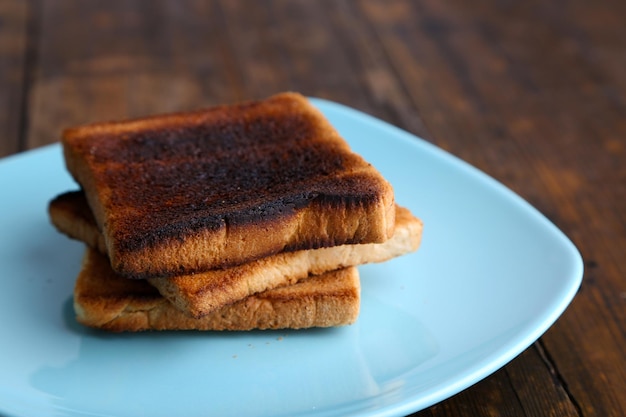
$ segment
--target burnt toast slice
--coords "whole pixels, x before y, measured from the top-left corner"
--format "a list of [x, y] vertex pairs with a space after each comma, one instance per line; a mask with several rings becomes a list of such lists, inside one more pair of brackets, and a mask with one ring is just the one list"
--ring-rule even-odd
[[[157, 288], [159, 292], [180, 310], [193, 317], [201, 317], [223, 306], [257, 293], [281, 286], [291, 285], [311, 275], [318, 274], [344, 267], [376, 262], [382, 262], [417, 250], [421, 241], [423, 223], [404, 207], [397, 207], [394, 235], [384, 243], [347, 245], [280, 253], [233, 267], [171, 277], [148, 278], [148, 282]], [[49, 216], [54, 226], [61, 232], [72, 238], [82, 241], [106, 254], [104, 239], [97, 227], [84, 195], [80, 190], [59, 195], [49, 203]]]
[[254, 295], [219, 309], [199, 319], [190, 317], [182, 312], [162, 297], [156, 289], [144, 280], [131, 280], [120, 276], [113, 271], [106, 256], [88, 247], [74, 289], [74, 306], [77, 321], [86, 326], [116, 332], [133, 332], [151, 330], [193, 330], [240, 331], [258, 329], [295, 329], [349, 325], [357, 321], [360, 305], [360, 284], [357, 268], [350, 267], [309, 278], [291, 286], [279, 288]]
[[61, 138], [67, 169], [84, 190], [104, 240], [113, 269], [124, 276], [135, 278], [178, 275], [243, 264], [275, 253], [348, 244], [384, 242], [392, 235], [396, 221], [393, 188], [374, 167], [354, 152], [320, 112], [304, 97], [295, 93], [282, 93], [263, 100], [210, 108], [205, 110], [156, 116], [126, 121], [98, 123], [67, 129]]

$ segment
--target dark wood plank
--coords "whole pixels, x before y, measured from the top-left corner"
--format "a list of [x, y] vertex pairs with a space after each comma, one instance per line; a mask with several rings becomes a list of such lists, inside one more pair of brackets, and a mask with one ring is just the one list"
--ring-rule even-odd
[[[524, 415], [531, 416], [549, 415], [554, 416], [578, 416], [582, 415], [578, 406], [576, 399], [572, 397], [564, 385], [560, 375], [554, 367], [552, 359], [547, 357], [541, 341], [536, 343], [508, 365], [504, 369], [524, 410]], [[546, 367], [550, 375], [546, 376]]]
[[432, 140], [494, 176], [519, 193], [542, 211], [572, 238], [588, 261], [588, 272], [581, 291], [570, 308], [542, 340], [556, 372], [584, 415], [624, 415], [626, 411], [626, 354], [625, 346], [626, 313], [623, 284], [624, 269], [619, 255], [625, 253], [626, 174], [624, 160], [624, 72], [616, 69], [626, 47], [623, 26], [618, 16], [624, 16], [624, 4], [572, 2], [557, 5], [538, 2], [368, 2], [359, 3], [373, 23], [401, 79], [432, 135]]
[[[364, 111], [374, 113], [378, 117], [424, 138], [430, 137], [417, 109], [414, 107], [403, 86], [397, 79], [394, 68], [388, 58], [386, 52], [369, 22], [363, 17], [359, 8], [352, 2], [331, 2], [327, 5], [334, 30], [337, 38], [343, 46], [343, 52], [350, 64], [350, 73], [348, 77], [359, 82], [357, 88], [361, 93], [367, 95], [369, 104], [359, 108]], [[351, 106], [358, 106], [355, 102]]]
[[360, 107], [367, 107], [367, 99], [360, 89], [359, 84], [345, 55], [342, 43], [337, 41], [336, 34], [330, 21], [330, 14], [324, 3], [298, 0], [299, 1], [269, 1], [268, 6], [272, 17], [271, 24], [280, 28], [281, 43], [279, 53], [282, 67], [286, 69], [293, 89], [299, 90], [305, 94], [326, 98]]
[[413, 415], [421, 417], [454, 416], [537, 416], [548, 415], [558, 417], [571, 417], [580, 415], [568, 394], [560, 385], [559, 381], [554, 380], [558, 376], [551, 374], [546, 375], [546, 362], [543, 356], [541, 347], [537, 343], [524, 352], [514, 361], [485, 380], [465, 390], [448, 400]]
[[368, 95], [363, 90], [359, 77], [347, 53], [349, 49], [334, 19], [334, 13], [328, 2], [313, 2], [298, 0], [300, 1], [271, 1], [267, 3], [271, 14], [271, 26], [280, 28], [280, 35], [281, 42], [277, 49], [281, 67], [286, 70], [286, 74], [291, 84], [291, 88], [309, 95], [325, 98], [352, 106], [369, 112], [372, 108]]
[[0, 137], [0, 158], [22, 150], [21, 131], [24, 121], [25, 102], [27, 94], [26, 78], [29, 55], [33, 47], [28, 38], [32, 35], [33, 18], [28, 2], [19, 2], [4, 0], [0, 2]]
[[[350, 2], [312, 2], [299, 0], [286, 2], [276, 1], [257, 2], [233, 1], [221, 1], [225, 22], [225, 35], [238, 63], [236, 71], [241, 79], [246, 97], [264, 97], [279, 91], [292, 90], [345, 103], [394, 123], [400, 119], [413, 131], [421, 135], [426, 133], [415, 111], [410, 106], [404, 93], [400, 90], [380, 44], [375, 39], [372, 31], [358, 15]], [[392, 100], [396, 106], [389, 105]]]
[[[221, 16], [215, 4], [201, 1], [175, 2], [161, 1], [157, 2], [131, 1], [117, 2], [47, 1], [43, 3], [41, 33], [41, 55], [30, 110], [32, 116], [29, 128], [28, 145], [34, 147], [58, 140], [61, 130], [65, 127], [90, 121], [133, 117], [147, 114], [188, 109], [230, 101], [237, 96], [238, 81], [233, 75], [233, 58], [221, 39]], [[75, 22], [70, 16], [81, 16]]]
[[264, 2], [226, 1], [220, 1], [219, 6], [223, 25], [222, 30], [224, 41], [233, 55], [233, 63], [232, 70], [239, 80], [240, 90], [237, 95], [237, 100], [256, 99], [266, 97], [280, 91], [293, 89], [285, 68], [280, 65], [280, 59], [277, 52], [283, 39], [280, 35], [281, 28], [272, 26], [269, 9]]

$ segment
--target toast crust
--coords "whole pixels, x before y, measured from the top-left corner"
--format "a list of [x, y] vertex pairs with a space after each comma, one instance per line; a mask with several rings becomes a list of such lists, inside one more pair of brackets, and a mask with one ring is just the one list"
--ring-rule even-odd
[[77, 321], [84, 325], [114, 332], [131, 332], [151, 330], [199, 330], [240, 331], [258, 329], [295, 329], [349, 325], [357, 321], [360, 305], [360, 283], [357, 268], [346, 268], [310, 278], [292, 286], [275, 289], [252, 296], [220, 309], [199, 319], [189, 317], [175, 307], [159, 294], [157, 290], [144, 280], [130, 280], [120, 276], [112, 270], [108, 259], [94, 249], [87, 248], [82, 267], [75, 284], [74, 295], [74, 305]]
[[[256, 293], [281, 286], [293, 284], [312, 275], [319, 274], [335, 269], [375, 262], [382, 262], [417, 250], [421, 242], [422, 230], [422, 222], [411, 214], [407, 208], [397, 207], [396, 226], [393, 236], [382, 244], [341, 245], [333, 247], [280, 253], [241, 265], [229, 268], [162, 278], [149, 278], [148, 282], [180, 310], [193, 317], [201, 317], [221, 307]], [[97, 228], [82, 191], [64, 193], [51, 201], [49, 207], [51, 221], [59, 231], [71, 237], [82, 241], [104, 253], [103, 239]]]
[[299, 94], [283, 93], [264, 100], [211, 108], [207, 110], [150, 117], [122, 122], [99, 123], [65, 130], [62, 140], [66, 167], [84, 190], [104, 240], [114, 270], [126, 276], [136, 278], [176, 275], [241, 264], [280, 252], [356, 243], [385, 242], [393, 232], [395, 220], [393, 189], [380, 173], [350, 148], [318, 110]]

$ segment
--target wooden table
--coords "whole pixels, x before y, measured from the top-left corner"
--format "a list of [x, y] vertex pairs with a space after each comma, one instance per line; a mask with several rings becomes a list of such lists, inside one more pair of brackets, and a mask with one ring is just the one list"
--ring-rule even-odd
[[56, 142], [63, 127], [96, 120], [128, 117], [263, 97], [282, 90], [293, 90], [347, 104], [410, 131], [464, 159], [505, 184], [533, 204], [569, 236], [583, 254], [586, 269], [583, 284], [571, 306], [544, 336], [501, 370], [450, 399], [416, 414], [425, 416], [626, 416], [626, 2], [572, 0], [567, 2], [459, 0], [269, 1], [117, 1], [1, 0], [0, 9], [0, 157]]

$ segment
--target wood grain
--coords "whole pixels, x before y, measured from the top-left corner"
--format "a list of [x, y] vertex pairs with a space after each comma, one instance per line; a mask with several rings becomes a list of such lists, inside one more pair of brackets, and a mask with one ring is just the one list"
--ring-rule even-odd
[[416, 414], [427, 416], [622, 416], [626, 414], [626, 208], [626, 2], [612, 0], [553, 2], [530, 1], [394, 0], [312, 1], [301, 0], [125, 1], [33, 0], [26, 2], [0, 1], [0, 156], [56, 142], [64, 127], [91, 121], [130, 117], [262, 97], [287, 89], [344, 103], [404, 128], [466, 160], [513, 189], [541, 211], [574, 241], [587, 263], [583, 285], [569, 309], [540, 340], [498, 372], [448, 400]]
[[26, 103], [28, 91], [27, 82], [29, 60], [32, 56], [34, 46], [32, 42], [33, 17], [28, 2], [0, 1], [0, 137], [0, 157], [12, 154], [22, 150], [22, 131], [27, 121]]
[[[130, 1], [105, 3], [76, 1], [53, 2], [45, 2], [42, 12], [41, 43], [41, 59], [33, 93], [32, 111], [33, 115], [28, 138], [29, 146], [34, 147], [57, 141], [63, 127], [98, 120], [108, 120], [164, 112], [190, 109], [235, 100], [239, 81], [233, 75], [233, 62], [228, 45], [222, 42], [221, 19], [218, 4], [202, 2], [155, 2], [148, 7], [144, 1]], [[76, 24], [66, 25], [71, 16], [80, 16]]]

